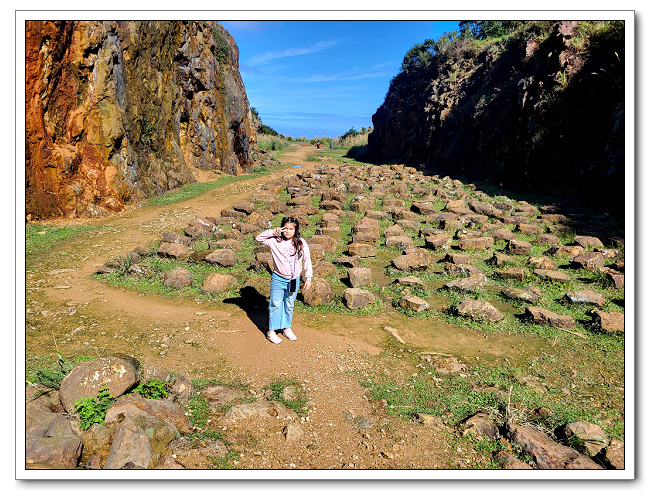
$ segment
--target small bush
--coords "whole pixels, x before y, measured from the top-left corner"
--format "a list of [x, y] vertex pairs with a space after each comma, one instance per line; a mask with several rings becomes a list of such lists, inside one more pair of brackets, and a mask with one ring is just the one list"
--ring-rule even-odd
[[153, 379], [147, 382], [139, 384], [137, 388], [132, 391], [141, 395], [147, 399], [162, 399], [168, 394], [167, 385], [164, 381], [155, 379]]
[[103, 424], [107, 410], [113, 403], [114, 397], [109, 393], [107, 388], [100, 390], [96, 398], [88, 397], [82, 397], [75, 401], [75, 411], [79, 414], [80, 420], [80, 424], [83, 430], [86, 430], [95, 423]]

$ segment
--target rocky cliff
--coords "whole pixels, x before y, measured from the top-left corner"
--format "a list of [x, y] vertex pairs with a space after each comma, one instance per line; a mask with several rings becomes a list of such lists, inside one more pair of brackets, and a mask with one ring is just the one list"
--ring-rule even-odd
[[420, 164], [433, 172], [461, 177], [473, 182], [488, 181], [494, 185], [530, 193], [552, 193], [566, 197], [576, 196], [622, 207], [624, 195], [624, 46], [622, 23], [540, 22], [526, 24], [519, 31], [495, 40], [470, 40], [459, 38], [445, 44], [432, 44], [409, 54], [401, 71], [392, 81], [384, 102], [373, 117], [374, 130], [369, 139], [369, 150], [374, 160]]
[[233, 38], [216, 22], [137, 21], [103, 22], [27, 21], [26, 26], [26, 207], [27, 218], [70, 217], [100, 217], [122, 209], [127, 202], [141, 200], [193, 181], [192, 169], [219, 170], [232, 175], [250, 170], [256, 141], [249, 104], [238, 68], [238, 49]]

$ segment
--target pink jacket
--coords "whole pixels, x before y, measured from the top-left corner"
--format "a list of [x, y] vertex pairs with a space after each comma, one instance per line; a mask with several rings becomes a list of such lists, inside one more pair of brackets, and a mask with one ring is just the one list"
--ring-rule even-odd
[[303, 255], [300, 259], [294, 254], [295, 250], [293, 244], [290, 240], [283, 240], [279, 242], [273, 234], [273, 228], [260, 233], [255, 240], [270, 247], [274, 265], [274, 272], [285, 278], [292, 279], [300, 276], [304, 265], [305, 277], [310, 280], [313, 276], [313, 271], [309, 248], [306, 241], [302, 238], [303, 246]]

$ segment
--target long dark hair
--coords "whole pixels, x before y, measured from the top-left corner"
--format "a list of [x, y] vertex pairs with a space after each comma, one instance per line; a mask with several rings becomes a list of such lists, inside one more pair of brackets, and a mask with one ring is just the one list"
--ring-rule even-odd
[[[294, 224], [295, 228], [295, 232], [292, 241], [295, 251], [293, 255], [297, 255], [298, 259], [303, 257], [303, 244], [300, 233], [300, 226], [299, 222], [296, 218], [292, 217], [284, 217], [281, 223], [281, 227], [284, 227], [286, 223]], [[277, 237], [279, 242], [284, 239], [284, 235], [280, 235], [282, 236]]]

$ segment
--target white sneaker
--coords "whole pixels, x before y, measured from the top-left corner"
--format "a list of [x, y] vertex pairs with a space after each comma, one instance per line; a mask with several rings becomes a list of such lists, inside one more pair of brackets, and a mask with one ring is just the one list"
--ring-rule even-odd
[[275, 344], [279, 344], [282, 340], [283, 339], [279, 338], [275, 332], [276, 331], [269, 331], [268, 333], [267, 331], [267, 336], [268, 340]]
[[291, 341], [293, 341], [297, 340], [297, 337], [296, 336], [291, 329], [292, 328], [287, 328], [283, 330], [283, 333], [286, 338]]

